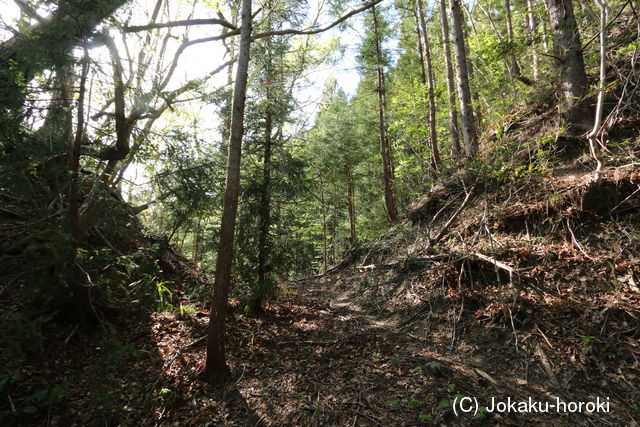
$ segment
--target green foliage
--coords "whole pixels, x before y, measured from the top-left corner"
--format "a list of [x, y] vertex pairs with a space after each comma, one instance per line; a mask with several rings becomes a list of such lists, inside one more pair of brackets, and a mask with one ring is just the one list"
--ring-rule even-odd
[[580, 335], [581, 341], [582, 339], [582, 344], [586, 346], [590, 344], [590, 342], [598, 338], [595, 336]]
[[472, 418], [472, 419], [480, 421], [486, 420], [488, 417], [488, 412], [486, 407], [485, 406], [481, 406], [478, 408], [478, 412]]
[[432, 423], [433, 421], [433, 416], [429, 414], [420, 414], [419, 417], [420, 421], [426, 423]]
[[[161, 312], [173, 311], [174, 307], [171, 303], [172, 297], [172, 291], [166, 286], [175, 283], [172, 281], [164, 281], [156, 284], [157, 300], [156, 311]], [[180, 309], [182, 316], [182, 305]]]
[[195, 313], [197, 310], [196, 306], [192, 305], [186, 305], [180, 304], [179, 309], [179, 313], [182, 318], [186, 317], [188, 314]]

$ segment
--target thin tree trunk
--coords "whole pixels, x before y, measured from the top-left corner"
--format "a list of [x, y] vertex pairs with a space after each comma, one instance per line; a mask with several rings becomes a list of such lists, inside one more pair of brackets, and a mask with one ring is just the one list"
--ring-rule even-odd
[[547, 19], [549, 15], [549, 9], [546, 0], [538, 0], [543, 4], [546, 14], [540, 13], [540, 21], [542, 25], [542, 38], [544, 51], [545, 55], [549, 53], [548, 30], [547, 25]]
[[522, 70], [517, 60], [516, 55], [514, 50], [515, 44], [514, 34], [512, 21], [511, 6], [510, 0], [504, 0], [504, 4], [506, 17], [507, 29], [507, 35], [509, 46], [510, 54], [510, 58], [511, 68], [516, 79], [528, 86], [532, 86], [533, 82], [522, 74]]
[[332, 221], [331, 228], [331, 232], [332, 236], [331, 241], [331, 264], [332, 266], [336, 264], [337, 260], [337, 244], [336, 225], [334, 221]]
[[424, 54], [426, 63], [426, 67], [428, 88], [429, 114], [430, 140], [430, 146], [431, 150], [430, 161], [431, 166], [434, 171], [438, 170], [440, 163], [440, 158], [437, 139], [436, 114], [435, 96], [434, 92], [435, 82], [431, 58], [428, 29], [426, 25], [422, 0], [418, 0], [417, 4], [420, 23], [422, 30], [422, 40], [424, 48]]
[[[419, 54], [420, 72], [421, 82], [424, 87], [427, 83], [427, 78], [425, 62], [424, 56], [424, 52], [421, 33], [419, 22], [419, 18], [417, 14], [416, 7], [413, 11], [415, 23], [415, 27], [417, 43], [417, 49]], [[422, 144], [420, 144], [417, 149], [418, 154], [420, 158], [420, 166], [421, 174], [424, 175], [426, 174], [426, 170], [424, 162], [424, 148]]]
[[347, 200], [348, 212], [350, 228], [350, 240], [353, 245], [357, 239], [356, 230], [356, 214], [354, 196], [353, 180], [351, 168], [348, 164], [345, 164], [346, 189], [347, 191]]
[[554, 55], [556, 59], [556, 69], [559, 81], [561, 96], [559, 107], [569, 127], [576, 125], [580, 127], [590, 126], [591, 120], [588, 107], [582, 102], [588, 88], [584, 62], [581, 49], [581, 42], [577, 24], [574, 14], [572, 0], [546, 0], [548, 9], [549, 17], [554, 44]]
[[527, 17], [526, 26], [529, 37], [530, 46], [532, 51], [533, 65], [532, 63], [533, 73], [533, 79], [537, 81], [539, 78], [539, 59], [536, 47], [537, 25], [534, 14], [532, 0], [527, 0]]
[[510, 56], [510, 63], [512, 71], [516, 77], [521, 74], [521, 70], [519, 64], [513, 51], [514, 36], [511, 11], [510, 0], [504, 0], [504, 5], [506, 18], [507, 34], [507, 42], [509, 46]]
[[202, 216], [199, 216], [197, 221], [195, 230], [194, 235], [193, 261], [197, 265], [199, 265], [201, 254], [200, 248], [201, 246], [202, 222]]
[[451, 56], [451, 51], [449, 31], [449, 26], [445, 0], [440, 0], [440, 11], [442, 24], [443, 48], [447, 77], [447, 85], [449, 109], [449, 129], [451, 141], [451, 152], [454, 157], [459, 157], [461, 153], [458, 128], [458, 116], [455, 98], [456, 96], [454, 74]]
[[207, 358], [204, 376], [207, 382], [213, 384], [224, 380], [230, 374], [226, 362], [225, 337], [226, 321], [226, 311], [231, 278], [231, 273], [233, 258], [234, 236], [240, 185], [240, 171], [242, 139], [244, 132], [244, 116], [250, 52], [252, 25], [251, 0], [242, 0], [241, 32], [240, 45], [232, 106], [231, 129], [229, 143], [226, 181], [221, 222], [212, 306], [210, 313], [210, 322], [207, 341]]
[[[469, 36], [463, 19], [463, 43], [467, 59], [467, 65], [468, 75], [470, 83], [470, 87], [473, 82], [475, 82], [475, 69], [481, 70], [479, 67], [474, 67], [474, 63], [471, 57], [470, 53], [470, 49], [467, 43], [467, 40]], [[473, 104], [475, 107], [473, 113], [475, 121], [476, 128], [476, 132], [478, 132], [478, 128], [482, 126], [482, 113], [480, 108], [481, 102], [479, 91], [474, 90], [471, 93]], [[486, 76], [482, 76], [487, 80]], [[479, 59], [482, 60], [481, 56]], [[486, 66], [486, 60], [485, 63]]]
[[467, 158], [474, 158], [478, 144], [469, 79], [468, 64], [465, 45], [463, 27], [463, 17], [460, 5], [459, 0], [450, 0], [454, 47], [455, 58], [456, 60], [457, 89], [461, 114], [464, 145], [465, 154]]
[[419, 17], [416, 10], [413, 10], [414, 17], [415, 21], [415, 26], [417, 41], [417, 46], [420, 59], [421, 82], [424, 86], [427, 82], [427, 79], [424, 54], [424, 49], [422, 41], [422, 38], [419, 21]]
[[596, 0], [601, 10], [600, 17], [600, 60], [598, 97], [597, 102], [595, 119], [593, 129], [588, 135], [591, 153], [597, 164], [596, 170], [594, 174], [593, 181], [597, 183], [600, 178], [600, 173], [602, 165], [597, 156], [596, 149], [597, 137], [600, 130], [602, 118], [602, 113], [606, 79], [606, 45], [607, 5], [605, 0]]
[[323, 180], [321, 174], [319, 174], [320, 186], [320, 199], [321, 207], [322, 229], [323, 253], [323, 273], [327, 272], [328, 266], [328, 256], [327, 233], [327, 224], [326, 215], [325, 198], [324, 185]]
[[394, 222], [398, 216], [397, 211], [394, 186], [395, 176], [391, 148], [386, 132], [385, 95], [385, 79], [382, 61], [382, 55], [378, 25], [376, 7], [371, 7], [373, 18], [374, 31], [377, 62], [378, 95], [379, 136], [384, 178], [384, 190], [386, 210], [389, 221]]
[[77, 106], [77, 128], [68, 155], [68, 167], [70, 174], [68, 217], [70, 234], [72, 238], [70, 262], [72, 271], [72, 277], [71, 281], [74, 298], [85, 314], [95, 315], [84, 273], [77, 261], [77, 250], [82, 246], [83, 236], [81, 225], [80, 210], [79, 168], [80, 164], [81, 146], [84, 133], [84, 115], [85, 89], [89, 65], [89, 54], [85, 43]]
[[[272, 138], [273, 118], [271, 104], [272, 101], [269, 88], [267, 88], [265, 120], [264, 150], [263, 161], [263, 173], [260, 198], [259, 210], [258, 264], [257, 268], [258, 282], [258, 287], [253, 309], [259, 310], [262, 304], [262, 300], [269, 288], [268, 253], [268, 242], [271, 218], [270, 203]], [[267, 68], [267, 72], [270, 72], [271, 61], [270, 58], [271, 53], [269, 48], [269, 56]]]

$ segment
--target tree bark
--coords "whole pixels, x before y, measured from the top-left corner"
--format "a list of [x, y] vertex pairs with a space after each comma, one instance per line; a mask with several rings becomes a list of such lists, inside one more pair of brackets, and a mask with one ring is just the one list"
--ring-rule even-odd
[[211, 384], [226, 380], [230, 372], [226, 362], [225, 336], [227, 303], [230, 286], [233, 258], [234, 238], [240, 183], [241, 148], [244, 131], [244, 115], [250, 53], [252, 26], [251, 0], [242, 0], [241, 30], [240, 45], [232, 106], [231, 129], [229, 140], [227, 171], [217, 259], [214, 288], [207, 342], [207, 358], [204, 376], [207, 382]]
[[356, 230], [356, 214], [354, 196], [354, 188], [352, 172], [350, 165], [346, 162], [345, 167], [346, 188], [347, 192], [347, 203], [349, 220], [350, 228], [350, 240], [353, 245], [357, 239]]
[[328, 266], [328, 256], [327, 233], [327, 221], [326, 217], [325, 196], [323, 179], [321, 174], [319, 174], [320, 190], [321, 217], [322, 219], [322, 231], [323, 253], [323, 273], [327, 272]]
[[443, 46], [447, 78], [447, 85], [449, 109], [449, 129], [451, 141], [451, 152], [454, 157], [459, 157], [461, 153], [459, 138], [458, 123], [458, 116], [455, 98], [456, 98], [455, 83], [453, 67], [451, 57], [451, 51], [449, 31], [449, 26], [445, 0], [440, 0], [440, 10], [442, 26]]
[[581, 49], [581, 42], [577, 24], [574, 13], [572, 0], [546, 0], [553, 40], [554, 54], [556, 61], [556, 68], [560, 90], [560, 98], [559, 109], [568, 126], [581, 128], [590, 126], [589, 107], [583, 102], [588, 88], [584, 62]]
[[459, 0], [450, 0], [454, 47], [456, 63], [456, 77], [457, 89], [461, 114], [464, 146], [465, 154], [467, 158], [473, 158], [476, 153], [478, 144], [471, 93], [469, 78], [468, 64], [466, 52], [463, 28], [463, 17], [460, 5]]
[[435, 93], [435, 81], [431, 56], [428, 29], [426, 25], [422, 0], [417, 0], [418, 13], [422, 30], [422, 39], [426, 69], [428, 88], [429, 117], [430, 137], [430, 147], [431, 151], [430, 158], [430, 163], [434, 172], [437, 172], [441, 161], [439, 151], [437, 137]]
[[85, 89], [89, 65], [89, 58], [88, 51], [85, 45], [79, 89], [77, 113], [77, 128], [68, 153], [68, 167], [70, 174], [69, 197], [68, 213], [69, 229], [72, 238], [70, 263], [72, 272], [71, 287], [75, 300], [84, 313], [94, 317], [95, 315], [84, 273], [77, 261], [78, 249], [82, 246], [83, 236], [80, 214], [80, 181], [79, 177], [80, 155], [81, 146], [84, 133], [84, 115]]
[[511, 70], [516, 77], [521, 74], [521, 70], [519, 64], [513, 51], [514, 35], [513, 28], [511, 11], [510, 0], [504, 0], [504, 4], [506, 20], [507, 34], [507, 42], [509, 46]]
[[537, 81], [539, 78], [539, 59], [535, 45], [536, 43], [536, 38], [538, 30], [538, 26], [535, 17], [532, 0], [527, 0], [527, 9], [526, 24], [527, 32], [529, 36], [529, 42], [531, 46], [533, 62], [532, 66], [533, 70], [533, 79]]
[[597, 99], [595, 118], [593, 128], [588, 135], [591, 153], [597, 165], [593, 180], [597, 184], [600, 179], [600, 173], [602, 165], [596, 153], [596, 149], [597, 137], [601, 127], [604, 96], [606, 80], [606, 59], [607, 53], [606, 46], [607, 36], [606, 32], [607, 20], [607, 5], [605, 0], [596, 0], [600, 8], [600, 57], [598, 98]]
[[[257, 268], [258, 282], [258, 287], [254, 304], [254, 309], [260, 310], [263, 298], [268, 291], [270, 286], [269, 269], [268, 270], [269, 247], [268, 243], [271, 219], [270, 198], [272, 139], [273, 121], [273, 117], [271, 105], [272, 100], [269, 87], [267, 87], [265, 122], [264, 152], [263, 159], [263, 173], [260, 198], [259, 210], [258, 264]], [[267, 67], [267, 73], [270, 74], [271, 62], [271, 51], [269, 47]]]
[[388, 218], [390, 222], [394, 222], [397, 218], [397, 209], [396, 205], [394, 184], [395, 178], [391, 147], [386, 132], [385, 95], [386, 97], [385, 82], [385, 77], [383, 68], [382, 53], [376, 8], [371, 8], [373, 18], [375, 45], [377, 60], [378, 100], [379, 136], [384, 178], [384, 187], [385, 204]]

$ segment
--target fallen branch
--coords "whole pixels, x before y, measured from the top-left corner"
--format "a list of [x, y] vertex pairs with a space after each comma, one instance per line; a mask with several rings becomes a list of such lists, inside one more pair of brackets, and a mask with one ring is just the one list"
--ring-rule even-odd
[[502, 262], [490, 257], [480, 253], [472, 253], [473, 256], [481, 260], [486, 261], [492, 264], [496, 267], [504, 270], [510, 273], [510, 279], [513, 274], [518, 274], [523, 269], [516, 269]]
[[465, 198], [459, 208], [458, 208], [444, 225], [436, 236], [432, 239], [430, 239], [430, 245], [432, 246], [441, 240], [447, 233], [449, 228], [453, 222], [459, 215], [466, 206], [472, 194], [475, 187], [472, 187], [470, 191], [467, 193]]
[[475, 370], [479, 375], [487, 380], [493, 384], [497, 386], [499, 385], [498, 381], [496, 380], [487, 373], [484, 371], [478, 368], [475, 368]]
[[30, 222], [16, 225], [8, 227], [0, 227], [3, 231], [7, 231], [14, 230], [26, 227], [30, 227], [37, 224], [50, 220], [64, 213], [64, 210], [60, 210], [50, 215], [40, 219]]
[[549, 378], [549, 379], [554, 386], [559, 387], [559, 383], [554, 373], [550, 363], [540, 344], [536, 344], [535, 352], [538, 356], [540, 360], [541, 365], [544, 371]]

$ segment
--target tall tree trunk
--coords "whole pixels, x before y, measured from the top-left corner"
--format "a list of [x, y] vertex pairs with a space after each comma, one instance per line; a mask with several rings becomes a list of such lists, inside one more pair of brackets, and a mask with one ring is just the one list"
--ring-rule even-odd
[[234, 238], [240, 183], [241, 148], [244, 131], [244, 115], [250, 53], [252, 26], [251, 0], [242, 0], [241, 33], [237, 67], [232, 106], [231, 129], [229, 140], [227, 171], [220, 231], [213, 297], [207, 341], [207, 357], [204, 375], [207, 382], [213, 384], [223, 380], [230, 374], [226, 362], [225, 337], [226, 321], [226, 310], [230, 286], [233, 257]]
[[459, 0], [450, 0], [451, 15], [453, 32], [454, 50], [456, 62], [456, 81], [461, 115], [464, 145], [465, 154], [467, 158], [473, 158], [477, 150], [478, 143], [476, 130], [469, 78], [468, 66], [463, 29], [463, 17], [460, 5]]
[[[420, 81], [424, 87], [427, 83], [427, 75], [425, 63], [424, 52], [418, 14], [417, 13], [417, 6], [413, 11], [415, 23], [415, 27], [417, 44], [417, 50], [419, 54], [420, 74], [421, 79]], [[420, 144], [417, 149], [418, 154], [420, 158], [420, 166], [421, 174], [424, 175], [426, 174], [426, 168], [424, 162], [424, 148], [422, 144]]]
[[377, 60], [378, 98], [379, 135], [381, 155], [383, 164], [385, 205], [389, 221], [394, 222], [398, 216], [396, 204], [394, 184], [395, 176], [391, 148], [386, 132], [385, 95], [386, 97], [385, 82], [385, 78], [383, 66], [381, 46], [376, 9], [375, 6], [371, 8], [373, 17], [375, 45]]
[[337, 233], [335, 221], [332, 221], [331, 226], [331, 262], [332, 266], [336, 264], [337, 262]]
[[556, 69], [559, 81], [561, 96], [559, 107], [569, 127], [573, 126], [584, 127], [591, 123], [588, 106], [582, 101], [587, 91], [588, 87], [583, 56], [581, 49], [581, 42], [577, 24], [574, 13], [572, 0], [546, 0], [553, 39], [554, 51], [556, 62]]
[[429, 114], [430, 140], [430, 145], [431, 151], [430, 160], [431, 166], [434, 171], [438, 170], [440, 163], [440, 158], [437, 139], [436, 114], [435, 95], [435, 82], [430, 50], [429, 36], [428, 29], [426, 25], [422, 0], [418, 0], [417, 4], [420, 23], [422, 30], [422, 41], [424, 48], [424, 55], [426, 63], [426, 68], [428, 88]]
[[539, 0], [543, 5], [546, 13], [540, 12], [540, 16], [539, 16], [542, 27], [542, 38], [544, 51], [545, 55], [549, 53], [548, 31], [547, 24], [547, 19], [549, 15], [549, 9], [546, 0]]
[[458, 116], [455, 98], [456, 96], [454, 74], [451, 56], [448, 16], [447, 16], [445, 0], [440, 0], [440, 10], [442, 26], [443, 44], [443, 50], [444, 54], [447, 78], [447, 85], [449, 109], [449, 129], [451, 141], [451, 152], [454, 157], [459, 157], [461, 153], [458, 128]]
[[75, 300], [84, 313], [93, 317], [95, 315], [84, 273], [77, 261], [77, 252], [82, 245], [83, 237], [80, 214], [80, 188], [79, 171], [82, 139], [84, 134], [84, 107], [85, 89], [89, 65], [89, 54], [85, 43], [77, 106], [77, 128], [68, 153], [68, 167], [70, 174], [68, 216], [69, 228], [72, 239], [72, 244], [70, 261], [72, 273], [71, 286]]
[[327, 272], [328, 266], [328, 256], [327, 233], [327, 221], [326, 217], [325, 196], [323, 179], [321, 174], [319, 174], [320, 188], [321, 217], [322, 219], [322, 231], [323, 253], [323, 273]]
[[[467, 42], [469, 35], [463, 18], [463, 44], [465, 49], [465, 53], [467, 58], [467, 68], [470, 85], [475, 81], [474, 72], [475, 74], [475, 69], [480, 67], [474, 67], [474, 63], [471, 57], [470, 53], [470, 49]], [[476, 133], [478, 130], [478, 128], [482, 126], [482, 113], [480, 108], [481, 102], [479, 91], [471, 91], [473, 105], [477, 106], [473, 111], [475, 121], [476, 129]], [[487, 76], [483, 76], [485, 80], [487, 80]], [[467, 15], [471, 16], [470, 11]], [[475, 31], [474, 34], [478, 34]], [[478, 58], [481, 60], [483, 58]], [[464, 13], [462, 16], [464, 17]]]
[[[424, 49], [422, 41], [422, 36], [419, 21], [419, 17], [417, 12], [414, 8], [413, 12], [415, 21], [415, 26], [417, 41], [417, 48], [419, 55], [420, 61], [421, 81], [424, 86], [427, 82], [427, 77], [426, 70], [424, 54]], [[417, 10], [417, 4], [416, 7]]]
[[[272, 138], [273, 118], [271, 104], [272, 101], [269, 88], [267, 88], [267, 104], [265, 116], [264, 154], [263, 157], [263, 173], [260, 198], [260, 202], [258, 212], [259, 216], [258, 243], [258, 264], [257, 268], [258, 280], [258, 287], [253, 309], [259, 310], [261, 306], [263, 298], [268, 291], [270, 286], [269, 280], [268, 259], [268, 244], [271, 218], [270, 202]], [[267, 67], [269, 73], [271, 62], [269, 56]], [[268, 55], [271, 55], [270, 48]]]
[[354, 196], [354, 189], [353, 178], [351, 168], [349, 164], [345, 164], [346, 189], [347, 191], [347, 200], [348, 212], [350, 228], [350, 240], [352, 244], [356, 242], [357, 238], [356, 231], [356, 214]]
[[531, 86], [533, 85], [533, 82], [522, 74], [522, 70], [517, 60], [514, 49], [515, 47], [515, 43], [513, 27], [512, 21], [511, 6], [510, 0], [504, 0], [504, 4], [506, 17], [507, 31], [507, 39], [509, 45], [510, 55], [510, 67], [516, 79], [517, 79], [526, 85]]
[[507, 42], [509, 46], [510, 57], [509, 57], [511, 69], [513, 73], [517, 78], [521, 73], [521, 69], [516, 57], [514, 50], [513, 52], [514, 44], [514, 35], [512, 19], [511, 8], [511, 4], [510, 0], [504, 0], [504, 5], [506, 21], [507, 33]]
[[533, 64], [532, 63], [533, 71], [533, 79], [538, 81], [539, 77], [539, 59], [536, 47], [536, 38], [538, 30], [536, 29], [538, 28], [534, 13], [532, 0], [527, 0], [527, 9], [526, 24], [527, 32], [529, 36], [529, 41], [532, 52]]

